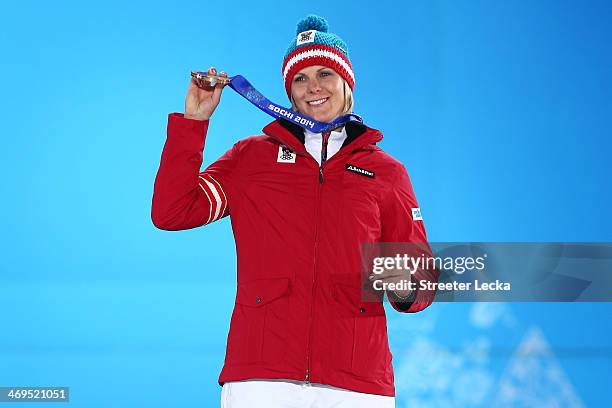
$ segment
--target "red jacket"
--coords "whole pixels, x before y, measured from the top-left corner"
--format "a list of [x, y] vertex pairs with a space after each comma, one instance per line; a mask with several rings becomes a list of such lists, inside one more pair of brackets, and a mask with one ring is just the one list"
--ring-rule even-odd
[[[427, 242], [422, 220], [413, 221], [413, 210], [418, 207], [407, 173], [403, 165], [375, 145], [383, 138], [378, 130], [354, 123], [346, 124], [347, 138], [342, 148], [321, 167], [304, 148], [302, 129], [286, 121], [277, 119], [263, 129], [264, 134], [241, 140], [204, 171], [200, 172], [208, 121], [189, 120], [176, 113], [169, 115], [168, 133], [155, 183], [152, 204], [152, 222], [162, 230], [179, 230], [198, 227], [230, 214], [237, 250], [237, 293], [227, 343], [225, 362], [218, 383], [254, 378], [299, 380], [325, 384], [360, 392], [390, 396], [395, 396], [392, 358], [388, 345], [385, 312], [382, 302], [364, 303], [360, 295], [360, 244], [364, 242]], [[390, 302], [397, 311], [418, 312], [431, 304], [432, 294], [419, 289], [412, 304]], [[418, 271], [416, 278], [437, 281], [437, 273]]]

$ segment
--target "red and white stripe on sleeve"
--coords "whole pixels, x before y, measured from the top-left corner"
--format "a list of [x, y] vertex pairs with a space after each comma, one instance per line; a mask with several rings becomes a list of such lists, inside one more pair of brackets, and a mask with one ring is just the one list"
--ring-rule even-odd
[[210, 204], [209, 209], [209, 215], [206, 224], [213, 222], [229, 214], [227, 203], [227, 198], [220, 183], [212, 176], [205, 172], [200, 172], [198, 180], [199, 188], [200, 188]]

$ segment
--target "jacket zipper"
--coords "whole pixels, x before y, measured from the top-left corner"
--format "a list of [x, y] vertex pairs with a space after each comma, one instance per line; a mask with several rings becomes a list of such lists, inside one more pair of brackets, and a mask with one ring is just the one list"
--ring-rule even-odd
[[[316, 263], [317, 243], [319, 224], [319, 213], [321, 190], [324, 179], [324, 174], [323, 170], [327, 161], [327, 144], [330, 132], [323, 132], [322, 155], [322, 159], [319, 165], [319, 183], [317, 187], [316, 210], [316, 224], [314, 246], [313, 282], [311, 289], [311, 300], [307, 339], [305, 382], [306, 384], [310, 384], [310, 353], [311, 337], [313, 314], [314, 297], [316, 278]], [[332, 157], [333, 162], [338, 160], [346, 155], [350, 152], [359, 148], [366, 144], [365, 141], [354, 147], [349, 150], [342, 149]], [[306, 157], [317, 163], [315, 159], [307, 152], [302, 149], [296, 149], [296, 154]], [[281, 138], [268, 134], [276, 139], [282, 144], [287, 143]], [[372, 141], [365, 140], [369, 143]]]
[[317, 187], [317, 194], [315, 220], [316, 224], [314, 244], [313, 265], [313, 277], [311, 289], [311, 299], [309, 319], [308, 332], [307, 346], [305, 382], [310, 384], [310, 351], [312, 332], [312, 328], [313, 312], [316, 280], [317, 264], [317, 245], [319, 229], [321, 190], [324, 180], [323, 171], [327, 158], [327, 148], [330, 132], [328, 131], [322, 133], [322, 138], [321, 161], [319, 167], [319, 183]]

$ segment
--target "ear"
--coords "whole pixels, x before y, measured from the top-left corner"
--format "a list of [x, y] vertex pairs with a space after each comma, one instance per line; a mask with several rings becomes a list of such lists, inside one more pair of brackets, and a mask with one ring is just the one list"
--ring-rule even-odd
[[344, 100], [343, 113], [341, 114], [347, 114], [349, 109], [348, 97], [347, 92], [347, 85], [348, 87], [346, 80], [343, 79], [343, 92]]
[[296, 106], [292, 93], [290, 97], [290, 98], [292, 110], [296, 111], [297, 113], [298, 111], [297, 106]]

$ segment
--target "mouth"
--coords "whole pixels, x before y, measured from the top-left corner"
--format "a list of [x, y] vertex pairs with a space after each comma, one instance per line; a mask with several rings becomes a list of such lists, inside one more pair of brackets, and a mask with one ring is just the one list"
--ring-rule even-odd
[[319, 106], [325, 103], [329, 98], [330, 97], [325, 97], [327, 98], [323, 98], [311, 101], [307, 101], [308, 105], [311, 106]]

